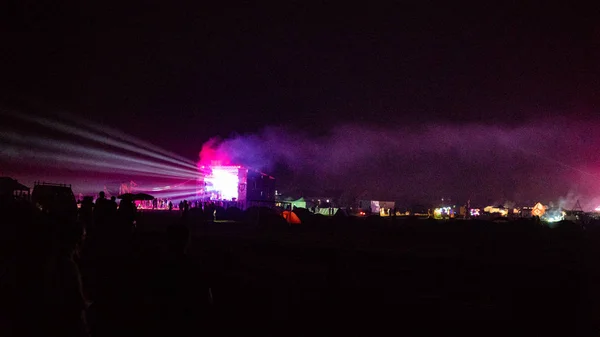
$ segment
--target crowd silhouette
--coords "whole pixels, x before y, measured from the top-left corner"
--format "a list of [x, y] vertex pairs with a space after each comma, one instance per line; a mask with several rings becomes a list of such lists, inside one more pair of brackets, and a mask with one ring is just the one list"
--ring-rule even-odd
[[[125, 198], [117, 205], [115, 196], [107, 200], [104, 192], [100, 192], [95, 202], [90, 196], [82, 199], [77, 220], [60, 212], [42, 212], [25, 200], [4, 199], [0, 202], [5, 234], [3, 256], [10, 257], [2, 266], [3, 299], [0, 336], [131, 336], [140, 334], [161, 336], [172, 335], [187, 335], [186, 330], [195, 335], [191, 317], [208, 317], [208, 305], [212, 300], [206, 280], [202, 277], [194, 277], [202, 270], [186, 254], [190, 241], [189, 229], [181, 223], [168, 227], [164, 236], [164, 249], [153, 256], [136, 254], [136, 223], [138, 212], [133, 200]], [[143, 314], [157, 319], [148, 321], [134, 318]]]
[[[83, 198], [77, 221], [61, 214], [41, 212], [26, 201], [2, 200], [0, 204], [5, 233], [1, 248], [6, 259], [2, 262], [0, 336], [89, 336], [308, 335], [356, 334], [361, 335], [441, 335], [468, 334], [505, 335], [518, 327], [523, 334], [583, 336], [597, 328], [596, 282], [600, 278], [594, 258], [600, 256], [600, 229], [593, 221], [585, 226], [563, 221], [552, 229], [532, 218], [500, 224], [482, 221], [441, 221], [410, 218], [353, 218], [342, 212], [330, 218], [301, 209], [294, 210], [303, 223], [292, 225], [270, 208], [253, 207], [244, 211], [234, 207], [225, 208], [215, 203], [195, 204], [182, 200], [180, 209], [140, 214], [133, 200], [123, 198], [119, 205], [100, 192], [97, 199]], [[236, 221], [225, 224], [212, 222], [216, 218]]]

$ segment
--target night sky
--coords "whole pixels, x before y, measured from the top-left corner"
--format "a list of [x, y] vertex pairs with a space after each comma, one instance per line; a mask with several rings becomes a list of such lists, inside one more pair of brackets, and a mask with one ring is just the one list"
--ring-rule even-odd
[[[555, 200], [570, 193], [595, 199], [595, 176], [600, 173], [596, 155], [600, 142], [595, 135], [600, 125], [600, 30], [596, 8], [554, 7], [540, 3], [536, 5], [443, 5], [433, 3], [353, 6], [343, 3], [308, 6], [301, 2], [260, 6], [250, 3], [224, 3], [205, 7], [202, 3], [63, 2], [42, 4], [27, 0], [14, 7], [6, 5], [7, 20], [1, 20], [0, 69], [0, 104], [21, 111], [67, 111], [105, 126], [114, 127], [195, 161], [204, 142], [218, 136], [233, 153], [248, 139], [254, 147], [239, 160], [268, 162], [264, 167], [280, 173], [283, 186], [300, 189], [310, 181], [324, 189], [345, 187], [412, 202], [416, 199], [432, 200], [447, 194], [459, 198], [475, 197], [482, 203], [519, 199], [527, 203], [538, 199]], [[532, 184], [534, 176], [546, 177]], [[298, 152], [291, 161], [288, 154]]]

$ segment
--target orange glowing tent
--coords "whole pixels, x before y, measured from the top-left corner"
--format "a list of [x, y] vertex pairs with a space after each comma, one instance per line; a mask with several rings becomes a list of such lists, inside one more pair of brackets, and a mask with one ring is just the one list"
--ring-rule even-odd
[[532, 215], [541, 217], [540, 216], [544, 215], [546, 208], [542, 204], [538, 202], [533, 208], [532, 211]]
[[282, 215], [287, 222], [291, 224], [301, 224], [301, 220], [300, 219], [295, 212], [286, 210], [282, 212]]

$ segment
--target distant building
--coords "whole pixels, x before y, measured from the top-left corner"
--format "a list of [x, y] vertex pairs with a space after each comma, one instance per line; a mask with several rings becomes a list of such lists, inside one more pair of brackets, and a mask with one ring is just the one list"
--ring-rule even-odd
[[358, 205], [359, 209], [365, 212], [374, 214], [378, 214], [382, 216], [387, 216], [391, 214], [390, 212], [395, 208], [395, 202], [391, 201], [366, 200], [359, 200]]
[[8, 199], [6, 198], [15, 199], [29, 199], [30, 195], [30, 188], [20, 183], [16, 180], [9, 177], [0, 177], [0, 199]]
[[52, 214], [58, 214], [75, 219], [77, 218], [77, 204], [70, 185], [64, 184], [43, 183], [36, 182], [31, 196], [32, 202], [41, 212]]
[[530, 206], [525, 206], [527, 207], [522, 207], [520, 210], [520, 216], [525, 218], [529, 218], [533, 216], [532, 213], [534, 207]]

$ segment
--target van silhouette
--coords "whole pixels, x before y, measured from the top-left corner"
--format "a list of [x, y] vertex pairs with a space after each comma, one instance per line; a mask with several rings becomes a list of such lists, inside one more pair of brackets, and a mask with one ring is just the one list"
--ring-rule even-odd
[[31, 197], [32, 204], [38, 209], [44, 213], [69, 218], [67, 219], [77, 220], [77, 206], [75, 198], [70, 185], [64, 184], [56, 184], [41, 182], [35, 182]]

